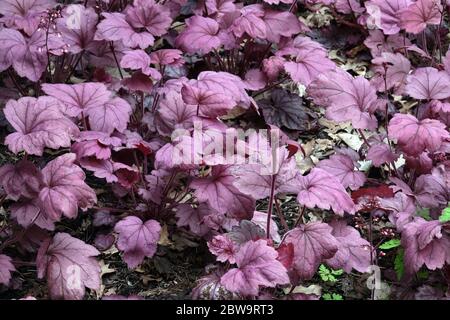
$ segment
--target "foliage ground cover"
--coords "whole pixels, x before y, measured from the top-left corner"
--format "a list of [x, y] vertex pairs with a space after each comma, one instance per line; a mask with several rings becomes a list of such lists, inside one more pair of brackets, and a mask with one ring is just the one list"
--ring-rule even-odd
[[27, 299], [142, 299], [147, 298], [333, 300], [354, 299], [448, 299], [450, 292], [450, 216], [449, 209], [450, 91], [449, 2], [437, 0], [271, 0], [255, 1], [209, 0], [1, 0], [0, 5], [0, 138], [4, 143], [0, 150], [0, 298]]

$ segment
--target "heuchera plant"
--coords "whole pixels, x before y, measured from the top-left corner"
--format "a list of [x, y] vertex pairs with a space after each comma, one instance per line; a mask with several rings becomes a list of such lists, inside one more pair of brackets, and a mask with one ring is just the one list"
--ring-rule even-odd
[[[2, 125], [7, 128], [0, 172], [0, 287], [17, 287], [16, 276], [22, 266], [35, 265], [36, 277], [45, 279], [51, 299], [83, 299], [88, 290], [100, 290], [102, 272], [98, 256], [114, 244], [131, 270], [156, 255], [166, 240], [180, 229], [204, 243], [216, 262], [208, 267], [192, 292], [193, 299], [230, 299], [319, 299], [319, 293], [309, 294], [298, 288], [313, 282], [320, 265], [367, 277], [380, 266], [391, 287], [391, 297], [421, 297], [434, 286], [442, 287], [450, 283], [450, 218], [442, 213], [449, 201], [450, 54], [447, 41], [449, 9], [446, 0], [379, 0], [361, 1], [321, 0], [240, 1], [224, 0], [82, 0], [64, 4], [54, 0], [1, 0], [0, 5], [0, 53]], [[343, 139], [335, 148], [304, 166], [311, 153], [303, 138], [326, 130], [330, 136], [341, 131], [361, 142], [356, 144]], [[80, 216], [88, 219], [97, 233], [95, 241], [65, 226]], [[280, 203], [290, 198], [299, 212], [289, 219]], [[96, 190], [100, 184], [111, 196], [109, 207]], [[423, 268], [432, 272], [426, 279], [415, 276]], [[380, 261], [386, 254], [392, 258], [391, 263]], [[373, 299], [380, 287], [371, 285]]]

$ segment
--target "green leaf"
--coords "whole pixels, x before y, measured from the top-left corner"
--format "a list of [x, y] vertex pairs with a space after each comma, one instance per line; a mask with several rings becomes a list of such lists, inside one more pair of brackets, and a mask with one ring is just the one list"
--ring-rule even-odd
[[418, 215], [428, 221], [432, 220], [431, 216], [430, 215], [429, 210], [428, 208], [424, 208], [422, 209], [421, 209], [417, 211], [417, 215]]
[[428, 279], [429, 275], [429, 272], [426, 270], [421, 270], [417, 272], [417, 274], [418, 278], [424, 280]]
[[398, 281], [399, 279], [400, 281], [403, 276], [404, 272], [404, 250], [400, 248], [397, 252], [397, 254], [394, 261], [394, 268], [396, 272], [397, 276]]
[[344, 300], [342, 296], [342, 295], [335, 293], [326, 293], [322, 295], [322, 298], [325, 300]]
[[343, 274], [343, 270], [342, 269], [336, 270], [330, 269], [325, 266], [324, 264], [320, 265], [318, 273], [322, 280], [326, 282], [331, 282], [333, 283], [338, 281], [337, 277]]
[[319, 274], [322, 280], [326, 282], [336, 282], [336, 278], [332, 275], [330, 270], [324, 265], [320, 265], [319, 270]]
[[381, 249], [386, 250], [398, 247], [399, 245], [400, 247], [401, 241], [398, 239], [392, 239], [390, 240], [385, 242], [378, 247]]
[[445, 208], [442, 212], [441, 216], [439, 217], [439, 221], [444, 223], [450, 221], [450, 207], [446, 207], [448, 208]]
[[337, 270], [332, 270], [331, 273], [336, 276], [338, 276], [342, 275], [344, 271], [342, 270], [344, 269], [339, 269]]

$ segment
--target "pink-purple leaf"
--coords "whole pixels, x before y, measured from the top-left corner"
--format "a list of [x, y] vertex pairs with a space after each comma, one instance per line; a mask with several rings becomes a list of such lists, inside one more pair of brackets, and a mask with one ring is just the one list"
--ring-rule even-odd
[[240, 15], [235, 18], [231, 29], [237, 37], [242, 37], [246, 32], [250, 37], [255, 38], [265, 39], [267, 36], [266, 25], [263, 19], [264, 14], [264, 10], [261, 4], [255, 4], [251, 5], [245, 6], [240, 10]]
[[20, 197], [29, 198], [34, 198], [39, 193], [42, 182], [42, 175], [38, 168], [31, 162], [27, 160], [20, 160], [16, 165], [8, 164], [0, 167], [0, 184], [10, 199], [17, 201]]
[[78, 208], [85, 210], [93, 205], [97, 200], [96, 194], [85, 182], [85, 174], [81, 168], [74, 164], [77, 155], [71, 153], [67, 153], [51, 161], [47, 165], [42, 171], [44, 185], [39, 194], [39, 197], [46, 216], [54, 220], [59, 220], [63, 215], [70, 218], [75, 218], [78, 214]]
[[11, 278], [12, 278], [11, 273], [15, 271], [16, 270], [13, 264], [12, 265], [12, 260], [10, 257], [3, 254], [0, 254], [0, 284], [7, 285], [5, 286], [9, 285]]
[[92, 289], [96, 290], [100, 288], [101, 280], [101, 267], [94, 257], [100, 254], [94, 247], [66, 233], [57, 233], [54, 237], [43, 242], [39, 250], [36, 260], [37, 269], [39, 278], [46, 276], [51, 298], [56, 299], [78, 300], [83, 299], [86, 287]]
[[88, 82], [85, 83], [69, 85], [65, 84], [43, 84], [42, 88], [45, 93], [55, 98], [65, 105], [66, 108], [65, 113], [71, 116], [77, 116], [91, 108], [101, 108], [105, 103], [109, 101], [111, 94], [103, 83], [98, 83]]
[[[84, 50], [88, 50], [95, 46], [94, 35], [95, 37], [96, 28], [98, 20], [98, 16], [93, 8], [89, 7], [87, 8], [81, 5], [73, 4], [64, 11], [63, 16], [57, 20], [57, 30], [59, 31], [68, 51], [74, 54], [80, 53]], [[71, 21], [74, 19], [74, 15], [76, 15], [76, 21]], [[76, 22], [76, 26], [72, 25]]]
[[71, 138], [77, 135], [79, 131], [77, 126], [60, 112], [54, 100], [47, 97], [34, 98], [30, 97], [24, 97], [17, 101], [11, 100], [8, 102], [4, 110], [5, 117], [17, 132], [11, 134], [6, 137], [5, 143], [14, 154], [23, 151], [33, 155], [42, 155], [45, 147], [56, 149], [70, 146]]
[[205, 235], [210, 229], [203, 221], [204, 217], [210, 214], [211, 210], [206, 204], [202, 203], [195, 208], [188, 204], [181, 204], [176, 207], [177, 226], [181, 227], [188, 226], [191, 232], [199, 236]]
[[227, 96], [222, 93], [209, 90], [185, 84], [182, 88], [181, 92], [184, 102], [189, 105], [195, 106], [198, 110], [198, 114], [205, 117], [212, 118], [217, 118], [215, 117], [226, 115], [228, 111], [232, 109], [236, 104], [232, 97]]
[[132, 70], [141, 70], [143, 74], [150, 75], [150, 66], [151, 60], [149, 55], [143, 50], [132, 50], [125, 53], [120, 62], [120, 67], [124, 68], [128, 68]]
[[155, 116], [155, 124], [160, 134], [169, 136], [177, 129], [187, 129], [193, 127], [193, 122], [196, 115], [197, 109], [195, 105], [191, 105], [184, 103], [181, 94], [171, 91], [162, 98]]
[[231, 172], [229, 166], [218, 165], [213, 167], [210, 176], [205, 178], [197, 178], [191, 182], [190, 187], [194, 189], [197, 199], [201, 202], [208, 202], [209, 205], [216, 210], [223, 213], [227, 213], [234, 217], [243, 218], [251, 216], [254, 210], [254, 201], [251, 197], [240, 192], [233, 184], [235, 178]]
[[148, 32], [154, 36], [161, 36], [165, 34], [170, 26], [172, 22], [170, 15], [170, 11], [167, 7], [162, 5], [156, 4], [152, 1], [135, 1], [134, 6], [129, 6], [126, 10], [126, 19], [134, 28], [138, 29], [145, 28]]
[[154, 44], [154, 38], [152, 34], [148, 32], [136, 32], [127, 21], [125, 15], [117, 12], [109, 13], [104, 12], [102, 14], [105, 19], [100, 22], [97, 26], [97, 31], [94, 38], [96, 40], [120, 41], [127, 47], [133, 48], [140, 47], [142, 50]]
[[405, 88], [406, 79], [409, 73], [411, 66], [411, 62], [400, 53], [392, 54], [394, 53], [384, 52], [381, 56], [373, 59], [372, 62], [375, 65], [374, 70], [378, 75], [378, 77], [372, 79], [372, 82], [375, 81], [377, 86], [378, 91], [385, 91], [394, 88], [397, 95], [398, 94], [402, 94]]
[[318, 267], [324, 260], [332, 258], [335, 255], [339, 248], [339, 243], [332, 234], [333, 228], [327, 224], [319, 222], [315, 222], [297, 227], [288, 233], [285, 239], [285, 243], [292, 243], [294, 247], [294, 257], [293, 268], [300, 279], [304, 279], [306, 280], [312, 278]]
[[92, 130], [99, 131], [110, 134], [115, 130], [122, 132], [126, 129], [132, 111], [131, 107], [127, 101], [121, 98], [116, 97], [101, 105], [93, 106], [86, 110], [86, 114], [89, 118], [89, 122]]
[[437, 120], [429, 119], [419, 120], [413, 116], [408, 114], [397, 114], [389, 121], [389, 137], [392, 139], [396, 139], [399, 146], [403, 151], [409, 155], [419, 155], [425, 150], [432, 152], [438, 150], [444, 141], [450, 137], [445, 125]]
[[120, 250], [124, 251], [123, 259], [127, 264], [129, 268], [134, 268], [141, 264], [145, 257], [151, 258], [155, 253], [157, 248], [157, 242], [159, 241], [161, 228], [160, 224], [154, 220], [149, 220], [144, 223], [141, 219], [135, 216], [128, 216], [117, 223], [114, 229], [119, 235], [118, 237], [117, 246]]
[[328, 159], [321, 160], [317, 166], [317, 168], [321, 168], [337, 178], [342, 184], [345, 188], [349, 187], [353, 190], [356, 190], [364, 184], [366, 180], [366, 177], [364, 173], [357, 170], [357, 162], [353, 160], [350, 156], [343, 154], [334, 154]]
[[400, 23], [399, 12], [403, 9], [407, 7], [411, 2], [410, 0], [371, 0], [364, 3], [364, 4], [370, 16], [372, 23], [383, 31], [383, 33], [387, 35], [396, 34], [400, 31]]
[[438, 71], [437, 69], [429, 67], [424, 68], [419, 68], [412, 74], [407, 77], [406, 89], [406, 93], [412, 97], [418, 99], [427, 100], [431, 100], [433, 99], [438, 100], [445, 99], [450, 97], [450, 88], [447, 86], [450, 81], [450, 75], [446, 72], [442, 71]]
[[32, 200], [26, 200], [17, 202], [10, 206], [11, 217], [15, 218], [18, 224], [25, 228], [29, 228], [34, 224], [39, 227], [43, 229], [53, 231], [55, 228], [54, 222], [56, 222], [51, 218], [46, 216], [41, 208], [41, 206], [38, 199], [34, 199]]
[[223, 94], [224, 95], [230, 97], [235, 100], [237, 105], [246, 108], [250, 105], [251, 99], [247, 93], [245, 89], [245, 85], [241, 78], [235, 75], [231, 74], [227, 72], [222, 72], [204, 71], [199, 74], [197, 80], [198, 78], [196, 85], [200, 88]]
[[335, 71], [320, 75], [309, 87], [308, 92], [316, 103], [326, 107], [326, 117], [337, 122], [351, 121], [353, 126], [358, 129], [374, 129], [377, 125], [377, 121], [373, 113], [378, 108], [378, 103], [375, 89], [370, 85], [369, 81], [361, 76], [354, 78], [344, 71]]
[[219, 34], [219, 24], [214, 20], [210, 18], [198, 16], [194, 16], [186, 20], [186, 29], [176, 38], [176, 45], [184, 51], [188, 53], [196, 53], [205, 54], [219, 48], [222, 43]]
[[360, 233], [352, 227], [347, 225], [344, 220], [336, 220], [329, 224], [333, 227], [332, 234], [339, 243], [338, 250], [334, 256], [325, 262], [334, 269], [342, 269], [349, 274], [354, 269], [360, 272], [367, 272], [371, 264], [371, 255], [370, 251], [372, 250], [369, 242], [361, 237]]
[[5, 29], [0, 30], [0, 42], [3, 44], [0, 48], [0, 71], [3, 71], [10, 67], [16, 60], [18, 56], [24, 56], [26, 49], [26, 41], [22, 34], [18, 31], [13, 29], [3, 28]]
[[426, 221], [422, 218], [418, 218], [414, 221], [406, 225], [402, 234], [402, 245], [405, 250], [404, 258], [405, 266], [405, 270], [410, 274], [416, 272], [425, 264], [428, 269], [433, 270], [443, 267], [445, 263], [450, 263], [450, 238], [442, 230], [441, 224], [438, 220], [430, 221]]
[[38, 28], [42, 15], [45, 14], [46, 9], [52, 8], [55, 4], [55, 0], [2, 0], [0, 3], [0, 12], [3, 16], [1, 20], [5, 23], [7, 27], [15, 28], [23, 30], [26, 34], [31, 35]]
[[441, 21], [441, 16], [442, 8], [441, 1], [435, 0], [418, 0], [399, 12], [400, 22], [401, 26], [408, 32], [412, 33], [417, 34], [423, 31], [429, 25], [438, 25]]
[[382, 164], [389, 163], [396, 160], [399, 157], [393, 153], [390, 146], [384, 143], [378, 143], [376, 144], [372, 144], [367, 153], [366, 159], [367, 157], [367, 159], [372, 161], [372, 164], [376, 167], [380, 167]]
[[298, 176], [298, 188], [299, 192], [297, 198], [300, 204], [310, 208], [318, 207], [322, 209], [333, 210], [336, 214], [343, 215], [344, 211], [353, 214], [355, 211], [355, 205], [343, 186], [334, 176], [320, 168], [314, 168], [307, 176]]
[[450, 201], [449, 176], [448, 171], [443, 165], [433, 168], [431, 174], [424, 174], [419, 176], [416, 181], [414, 186], [416, 199], [421, 206], [427, 208], [434, 208], [445, 207], [448, 201]]
[[301, 25], [298, 19], [295, 15], [290, 12], [286, 11], [266, 10], [263, 19], [265, 23], [266, 29], [266, 36], [267, 40], [277, 43], [279, 42], [281, 37], [290, 37], [295, 34], [299, 33], [301, 30]]
[[268, 246], [266, 240], [259, 240], [257, 241], [249, 241], [241, 247], [236, 255], [236, 263], [238, 267], [230, 270], [222, 276], [221, 283], [228, 290], [246, 296], [257, 296], [259, 292], [260, 287], [272, 287], [289, 283], [289, 279], [286, 268], [276, 259], [278, 254], [273, 248]]
[[232, 264], [236, 263], [235, 257], [238, 249], [236, 245], [234, 244], [232, 240], [225, 235], [215, 235], [207, 244], [210, 252], [214, 254], [217, 258], [216, 259], [221, 262], [228, 262]]
[[292, 56], [294, 61], [288, 61], [284, 63], [284, 69], [291, 77], [295, 81], [307, 86], [319, 76], [319, 75], [335, 69], [335, 65], [327, 56], [327, 51], [319, 44], [311, 40], [310, 38], [302, 36], [297, 36], [291, 44], [277, 52], [277, 55], [282, 56]]

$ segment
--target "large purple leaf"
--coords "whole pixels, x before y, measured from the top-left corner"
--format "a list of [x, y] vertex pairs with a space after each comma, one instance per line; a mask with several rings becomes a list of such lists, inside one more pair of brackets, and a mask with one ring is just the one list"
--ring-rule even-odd
[[188, 53], [197, 53], [205, 54], [215, 49], [217, 49], [221, 46], [222, 42], [219, 36], [219, 24], [214, 20], [210, 18], [198, 16], [194, 16], [186, 20], [186, 29], [176, 38], [176, 46]]
[[140, 47], [142, 50], [154, 44], [154, 38], [152, 34], [148, 32], [136, 32], [133, 28], [127, 21], [125, 15], [117, 12], [109, 13], [104, 12], [102, 15], [105, 19], [100, 22], [97, 26], [97, 30], [94, 39], [96, 40], [121, 41], [124, 46], [132, 48]]
[[84, 296], [86, 287], [95, 290], [100, 289], [101, 279], [101, 269], [99, 264], [94, 257], [100, 254], [93, 246], [89, 245], [78, 239], [73, 237], [66, 233], [57, 233], [54, 237], [43, 242], [39, 250], [36, 261], [38, 276], [40, 278], [46, 277], [50, 292], [50, 296], [55, 299], [81, 300]]
[[26, 41], [22, 34], [18, 31], [13, 29], [3, 28], [5, 29], [0, 30], [0, 40], [2, 44], [0, 48], [0, 71], [3, 71], [10, 67], [17, 58], [17, 57], [25, 54], [26, 48]]
[[240, 192], [233, 184], [235, 178], [232, 173], [229, 166], [218, 165], [212, 168], [211, 175], [205, 178], [198, 178], [193, 180], [189, 186], [195, 190], [195, 195], [200, 202], [208, 202], [209, 205], [216, 210], [222, 213], [226, 213], [232, 216], [240, 218], [248, 218], [253, 214], [255, 202], [253, 198]]
[[415, 215], [416, 211], [416, 207], [415, 202], [413, 197], [406, 194], [402, 192], [397, 192], [393, 198], [379, 198], [381, 208], [390, 212], [389, 219], [392, 223], [396, 225], [398, 231], [402, 232], [405, 225], [412, 221]]
[[15, 218], [18, 224], [25, 228], [29, 228], [34, 224], [43, 229], [52, 231], [55, 229], [54, 220], [50, 217], [46, 216], [41, 208], [41, 205], [38, 199], [31, 200], [25, 200], [15, 203], [10, 206], [11, 214], [12, 217]]
[[39, 197], [46, 216], [54, 220], [59, 220], [63, 215], [70, 218], [75, 218], [78, 214], [78, 208], [85, 210], [93, 205], [97, 200], [95, 192], [84, 182], [85, 178], [85, 174], [81, 168], [73, 163], [76, 159], [76, 155], [72, 153], [67, 153], [49, 162], [46, 167], [42, 170], [44, 186], [39, 193]]
[[341, 153], [338, 153], [333, 155], [328, 159], [321, 160], [317, 166], [317, 168], [321, 168], [337, 178], [342, 184], [345, 188], [349, 187], [353, 190], [356, 190], [364, 184], [366, 180], [366, 177], [364, 173], [357, 170], [358, 165], [356, 161], [349, 156]]
[[[93, 8], [87, 8], [81, 5], [72, 5], [65, 10], [62, 18], [57, 19], [57, 29], [61, 34], [61, 36], [66, 46], [67, 51], [71, 53], [76, 54], [89, 49], [95, 46], [94, 35], [95, 37], [96, 28], [98, 20], [98, 16]], [[70, 20], [74, 18], [74, 14], [76, 14], [76, 21]], [[73, 23], [77, 23], [76, 27]]]
[[297, 227], [288, 233], [285, 239], [285, 243], [292, 243], [294, 247], [294, 258], [293, 267], [299, 278], [307, 280], [313, 277], [320, 264], [326, 259], [330, 259], [335, 255], [339, 248], [339, 243], [332, 234], [332, 227], [327, 224], [319, 222], [314, 222]]
[[3, 16], [2, 19], [6, 26], [23, 30], [28, 36], [34, 33], [38, 27], [41, 20], [41, 16], [45, 13], [46, 9], [52, 8], [55, 4], [55, 0], [4, 0], [0, 2], [0, 12]]
[[318, 76], [316, 80], [308, 87], [308, 92], [317, 104], [321, 105], [326, 107], [326, 118], [339, 122], [350, 121], [352, 122], [353, 127], [360, 129], [375, 129], [377, 125], [377, 121], [373, 113], [377, 109], [378, 105], [377, 97], [375, 88], [370, 85], [369, 81], [361, 76], [354, 78], [344, 71], [335, 71]]
[[193, 122], [196, 115], [197, 109], [195, 105], [187, 105], [183, 100], [181, 94], [172, 91], [164, 95], [160, 102], [155, 118], [155, 124], [160, 134], [169, 136], [177, 129], [189, 129], [193, 127]]
[[56, 149], [63, 147], [70, 147], [71, 139], [79, 133], [78, 127], [61, 113], [56, 105], [55, 100], [47, 97], [33, 98], [27, 96], [16, 101], [11, 99], [5, 107], [4, 112], [6, 118], [17, 132], [11, 134], [6, 137], [5, 143], [14, 154], [23, 151], [33, 155], [42, 155], [45, 147]]
[[441, 13], [443, 9], [440, 1], [432, 0], [418, 0], [399, 12], [400, 23], [402, 27], [408, 32], [412, 33], [417, 34], [421, 32], [426, 28], [428, 24], [434, 25], [438, 25], [441, 21]]
[[297, 17], [293, 13], [286, 11], [266, 10], [263, 19], [265, 23], [266, 29], [266, 36], [267, 40], [277, 43], [279, 42], [281, 37], [289, 37], [300, 32], [302, 28], [300, 23]]
[[118, 237], [117, 246], [120, 250], [124, 251], [123, 259], [127, 264], [129, 268], [135, 268], [143, 261], [145, 257], [151, 257], [155, 254], [157, 247], [158, 240], [159, 242], [161, 226], [156, 220], [149, 220], [144, 223], [141, 219], [135, 216], [128, 216], [117, 223], [114, 229], [119, 235]]
[[445, 207], [447, 203], [450, 199], [449, 178], [448, 169], [442, 165], [437, 167], [433, 168], [432, 173], [428, 174], [420, 175], [417, 179], [414, 186], [416, 199], [422, 207], [430, 208], [434, 208]]
[[231, 29], [236, 36], [239, 37], [243, 36], [244, 33], [247, 33], [250, 37], [255, 38], [265, 39], [267, 37], [266, 24], [262, 18], [264, 15], [264, 7], [260, 4], [251, 5], [245, 6], [238, 11], [240, 14], [234, 20]]
[[8, 164], [0, 167], [0, 184], [10, 199], [17, 201], [20, 197], [28, 198], [32, 198], [36, 197], [40, 190], [42, 183], [42, 175], [38, 168], [31, 162], [27, 160], [20, 160], [16, 165]]
[[127, 7], [126, 12], [126, 19], [134, 28], [139, 29], [145, 28], [148, 32], [154, 36], [161, 36], [165, 34], [170, 26], [172, 22], [170, 15], [171, 13], [168, 7], [158, 4], [156, 4], [152, 1], [135, 1], [133, 6]]
[[384, 34], [389, 35], [393, 34], [397, 34], [400, 30], [400, 21], [399, 12], [403, 9], [407, 7], [411, 2], [410, 0], [371, 0], [364, 3], [374, 25], [382, 30]]
[[242, 107], [250, 107], [251, 99], [245, 90], [245, 85], [241, 78], [235, 75], [231, 74], [227, 72], [222, 72], [204, 71], [199, 74], [197, 80], [196, 85], [200, 88], [214, 92], [221, 93], [226, 96], [230, 97], [236, 101], [236, 104]]
[[344, 211], [353, 214], [355, 211], [355, 205], [343, 186], [334, 176], [320, 168], [314, 168], [307, 176], [298, 176], [298, 188], [299, 192], [297, 198], [300, 204], [310, 208], [318, 207], [327, 210], [332, 209], [336, 214], [343, 215]]
[[374, 70], [379, 76], [372, 78], [372, 82], [375, 82], [377, 87], [378, 91], [385, 91], [394, 88], [396, 94], [401, 94], [405, 89], [406, 78], [410, 71], [411, 65], [410, 61], [401, 54], [399, 53], [395, 54], [387, 52], [383, 52], [380, 57], [377, 57], [371, 61], [374, 65]]
[[334, 256], [325, 262], [334, 269], [342, 269], [349, 274], [354, 269], [360, 272], [367, 272], [371, 263], [371, 255], [370, 251], [372, 250], [369, 242], [361, 237], [360, 233], [352, 227], [347, 225], [344, 220], [336, 220], [329, 224], [333, 227], [332, 234], [339, 243], [338, 250]]
[[[295, 193], [297, 190], [296, 185], [298, 184], [296, 180], [298, 173], [294, 157], [289, 157], [288, 151], [285, 147], [281, 147], [272, 154], [273, 150], [269, 149], [267, 154], [263, 155], [270, 159], [270, 163], [265, 165], [261, 164], [255, 164], [237, 165], [232, 167], [232, 171], [235, 177], [234, 185], [242, 192], [251, 196], [255, 199], [263, 199], [269, 196], [271, 191], [272, 175], [276, 175], [274, 183], [274, 194], [283, 193]], [[260, 150], [264, 148], [259, 144]], [[257, 155], [261, 156], [262, 152]], [[271, 170], [267, 172], [266, 170]]]
[[109, 101], [111, 94], [107, 89], [105, 85], [100, 83], [87, 82], [89, 83], [84, 83], [71, 85], [63, 84], [43, 84], [42, 88], [45, 93], [61, 101], [66, 107], [65, 113], [71, 116], [77, 116], [91, 108], [101, 108], [105, 103]]
[[450, 137], [445, 125], [439, 121], [430, 119], [419, 120], [413, 116], [408, 114], [395, 114], [395, 116], [390, 120], [388, 129], [389, 131], [389, 137], [392, 139], [396, 139], [399, 146], [403, 151], [409, 155], [417, 156], [425, 150], [432, 152], [438, 150], [444, 141]]
[[438, 71], [437, 69], [429, 67], [424, 68], [419, 68], [412, 74], [407, 77], [406, 93], [412, 97], [417, 99], [428, 100], [434, 99], [438, 100], [443, 99], [450, 97], [450, 89], [447, 84], [450, 82], [450, 77], [448, 73], [443, 71]]
[[309, 37], [299, 36], [294, 39], [292, 43], [278, 52], [277, 55], [282, 56], [291, 56], [295, 59], [284, 63], [284, 67], [286, 71], [291, 77], [295, 81], [307, 86], [319, 76], [319, 75], [335, 69], [335, 65], [327, 56], [327, 51], [319, 44], [311, 40]]
[[89, 118], [89, 123], [92, 130], [104, 132], [110, 134], [115, 130], [122, 132], [126, 129], [132, 111], [131, 107], [127, 101], [121, 98], [116, 97], [101, 105], [92, 106], [86, 110], [86, 114]]
[[266, 240], [259, 240], [257, 241], [249, 241], [241, 247], [236, 255], [236, 263], [238, 267], [230, 270], [222, 276], [221, 283], [228, 290], [246, 296], [257, 296], [259, 292], [259, 287], [272, 287], [289, 283], [289, 279], [286, 268], [276, 259], [278, 254], [274, 248], [268, 246]]
[[402, 245], [405, 250], [404, 259], [406, 271], [411, 274], [418, 271], [422, 265], [426, 265], [428, 269], [433, 270], [438, 269], [443, 267], [445, 263], [450, 263], [450, 239], [447, 234], [443, 233], [441, 224], [438, 220], [428, 221], [418, 217], [415, 221], [406, 225], [402, 234]]
[[214, 118], [225, 115], [236, 105], [236, 103], [233, 98], [223, 94], [223, 93], [205, 89], [200, 87], [192, 86], [188, 84], [184, 84], [181, 91], [182, 96], [185, 103], [189, 105], [195, 106], [196, 109], [198, 109], [198, 114], [205, 117]]
[[188, 204], [181, 204], [176, 207], [177, 226], [181, 227], [188, 226], [192, 233], [201, 236], [205, 235], [210, 229], [203, 221], [204, 217], [205, 217], [211, 213], [209, 206], [203, 203], [194, 208]]

